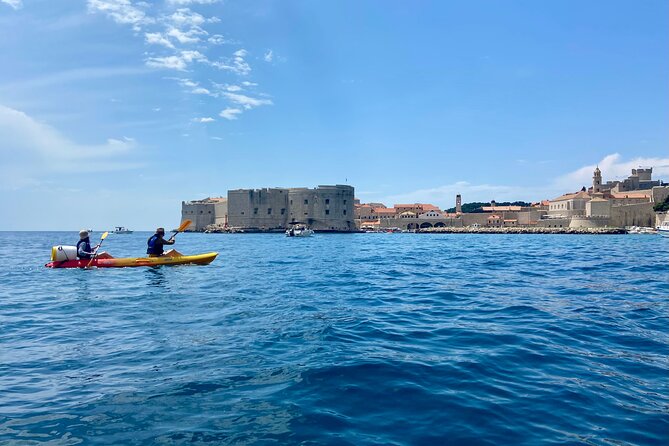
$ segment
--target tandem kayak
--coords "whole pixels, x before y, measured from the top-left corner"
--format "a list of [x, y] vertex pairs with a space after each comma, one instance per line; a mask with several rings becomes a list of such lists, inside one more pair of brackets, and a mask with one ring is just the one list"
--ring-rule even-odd
[[[206, 265], [212, 262], [218, 254], [216, 251], [208, 253], [193, 255], [187, 255], [152, 257], [136, 258], [98, 258], [94, 259], [90, 266], [99, 268], [128, 267], [152, 267], [166, 265], [182, 265], [187, 264]], [[62, 260], [60, 261], [51, 261], [44, 266], [51, 268], [86, 268], [91, 260]]]

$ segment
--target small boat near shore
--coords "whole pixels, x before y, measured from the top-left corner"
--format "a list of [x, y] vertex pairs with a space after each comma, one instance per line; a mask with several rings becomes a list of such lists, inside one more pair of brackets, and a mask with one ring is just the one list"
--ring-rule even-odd
[[660, 225], [656, 227], [657, 232], [663, 235], [664, 236], [669, 236], [669, 221], [665, 221]]
[[314, 231], [303, 224], [297, 223], [293, 223], [291, 228], [285, 231], [286, 236], [291, 237], [309, 237], [313, 235]]
[[134, 232], [131, 230], [122, 226], [116, 226], [112, 233], [117, 234], [131, 234]]

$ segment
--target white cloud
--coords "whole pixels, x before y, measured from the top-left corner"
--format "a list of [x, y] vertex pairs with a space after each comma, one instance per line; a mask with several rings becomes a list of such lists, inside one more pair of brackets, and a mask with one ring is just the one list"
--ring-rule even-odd
[[185, 6], [193, 4], [212, 4], [217, 3], [221, 0], [167, 0], [167, 3], [179, 6]]
[[190, 27], [194, 27], [199, 26], [203, 24], [207, 21], [201, 14], [194, 12], [187, 8], [181, 8], [176, 11], [170, 16], [166, 19], [172, 23], [176, 26], [181, 28], [189, 26]]
[[162, 45], [170, 49], [174, 49], [174, 45], [160, 32], [156, 32], [154, 33], [145, 33], [145, 39], [146, 43], [151, 44], [155, 44]]
[[272, 62], [273, 58], [273, 52], [272, 50], [268, 50], [264, 55], [263, 58], [265, 62]]
[[600, 168], [604, 182], [611, 180], [621, 180], [631, 175], [631, 170], [640, 167], [653, 167], [653, 174], [655, 177], [660, 176], [669, 176], [669, 158], [654, 158], [638, 157], [625, 161], [620, 154], [614, 153], [606, 156], [596, 164], [588, 165], [566, 174], [559, 177], [554, 181], [553, 186], [557, 189], [561, 189], [567, 192], [579, 189], [583, 186], [591, 186], [593, 173], [596, 167]]
[[223, 36], [219, 34], [215, 34], [208, 38], [208, 42], [214, 45], [221, 45], [229, 42]]
[[[125, 162], [123, 156], [132, 152], [138, 146], [133, 138], [109, 139], [101, 144], [81, 144], [67, 138], [56, 129], [38, 121], [21, 111], [0, 104], [0, 155], [3, 161], [0, 177], [4, 183], [8, 181], [4, 174], [10, 172], [15, 180], [22, 178], [32, 178], [52, 172], [72, 171], [76, 163], [84, 162], [87, 172], [138, 168], [138, 164]], [[13, 187], [22, 182], [17, 183], [8, 185]]]
[[198, 83], [187, 78], [168, 77], [165, 79], [169, 79], [177, 81], [181, 86], [191, 88], [197, 87], [199, 85]]
[[191, 90], [191, 93], [196, 94], [211, 95], [211, 92], [207, 89], [202, 87], [198, 87]]
[[216, 136], [212, 136], [209, 138], [213, 140], [217, 140], [219, 141], [223, 140], [223, 138]]
[[246, 109], [252, 109], [252, 108], [264, 105], [271, 105], [274, 103], [269, 99], [263, 99], [253, 98], [245, 95], [233, 93], [222, 93], [234, 103], [242, 106]]
[[149, 57], [146, 61], [146, 65], [153, 68], [159, 68], [172, 69], [180, 71], [185, 71], [189, 64], [196, 61], [206, 62], [206, 57], [198, 51], [186, 50], [188, 51], [181, 51], [179, 55], [160, 57]]
[[167, 31], [167, 35], [175, 39], [182, 44], [191, 44], [199, 42], [201, 40], [198, 36], [207, 33], [202, 30], [197, 28], [193, 28], [186, 32], [184, 32], [176, 28], [172, 27]]
[[193, 121], [196, 122], [203, 123], [207, 123], [214, 122], [215, 120], [214, 118], [210, 117], [203, 117], [199, 118], [194, 118]]
[[[154, 19], [147, 17], [144, 11], [140, 9], [129, 0], [88, 0], [88, 10], [92, 13], [100, 12], [105, 14], [113, 19], [116, 23], [123, 24], [127, 24], [132, 26], [134, 30], [139, 31], [142, 25], [153, 23]], [[144, 6], [146, 3], [141, 2], [136, 4]]]
[[228, 120], [235, 120], [239, 117], [237, 116], [243, 113], [244, 112], [240, 109], [227, 107], [225, 110], [221, 111], [219, 115], [224, 118]]
[[630, 175], [633, 168], [644, 167], [653, 167], [653, 178], [664, 178], [669, 177], [669, 158], [649, 157], [639, 157], [628, 160], [623, 160], [621, 154], [615, 153], [606, 156], [598, 163], [582, 167], [564, 175], [558, 177], [544, 185], [533, 187], [526, 187], [510, 185], [473, 184], [463, 181], [433, 188], [422, 189], [407, 193], [382, 197], [381, 200], [387, 204], [425, 202], [440, 205], [445, 208], [451, 208], [454, 204], [456, 194], [462, 194], [463, 202], [488, 202], [493, 199], [497, 201], [515, 201], [519, 200], [532, 201], [554, 198], [562, 194], [579, 190], [584, 186], [589, 187], [592, 183], [593, 170], [598, 166], [602, 172], [603, 181], [624, 179]]
[[241, 49], [233, 53], [233, 58], [224, 60], [219, 62], [215, 62], [211, 63], [211, 65], [222, 70], [230, 71], [240, 75], [247, 75], [251, 72], [251, 68], [249, 64], [244, 59], [248, 54], [247, 50]]
[[246, 87], [251, 87], [256, 86], [259, 84], [247, 81], [242, 81], [241, 84]]
[[146, 60], [146, 65], [152, 68], [164, 69], [172, 69], [181, 71], [185, 71], [187, 67], [187, 63], [183, 59], [178, 56], [166, 56], [164, 57], [151, 57]]
[[6, 4], [16, 10], [22, 7], [22, 0], [0, 0], [1, 2]]

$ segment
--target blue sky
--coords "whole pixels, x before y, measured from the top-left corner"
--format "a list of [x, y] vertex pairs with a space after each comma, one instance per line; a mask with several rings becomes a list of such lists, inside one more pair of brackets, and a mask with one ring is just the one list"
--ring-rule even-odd
[[181, 200], [223, 195], [233, 188], [351, 183], [362, 201], [403, 202], [426, 201], [449, 208], [459, 192], [465, 201], [540, 200], [575, 190], [589, 182], [592, 169], [599, 163], [605, 180], [624, 177], [633, 166], [655, 166], [656, 177], [669, 180], [669, 9], [666, 0], [622, 1], [412, 1], [174, 0], [0, 0], [0, 205], [6, 217], [0, 223], [3, 230], [106, 228], [119, 224], [138, 229], [178, 225]]

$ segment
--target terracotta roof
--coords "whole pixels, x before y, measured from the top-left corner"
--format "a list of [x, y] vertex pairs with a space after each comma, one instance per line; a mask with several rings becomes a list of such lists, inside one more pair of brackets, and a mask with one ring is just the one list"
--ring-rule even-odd
[[624, 199], [628, 198], [633, 199], [647, 199], [651, 198], [649, 193], [641, 192], [621, 192], [619, 193], [611, 193], [612, 198], [617, 199]]
[[590, 196], [587, 192], [581, 191], [578, 192], [565, 194], [552, 200], [550, 200], [551, 202], [562, 201], [573, 199], [586, 199], [590, 198]]
[[374, 208], [374, 211], [379, 214], [395, 214], [396, 212], [396, 210], [392, 208]]
[[596, 197], [589, 201], [594, 202], [608, 202], [608, 200], [606, 199], [601, 198], [597, 197]]
[[435, 206], [431, 204], [422, 204], [423, 210], [428, 211], [440, 211], [439, 207]]

